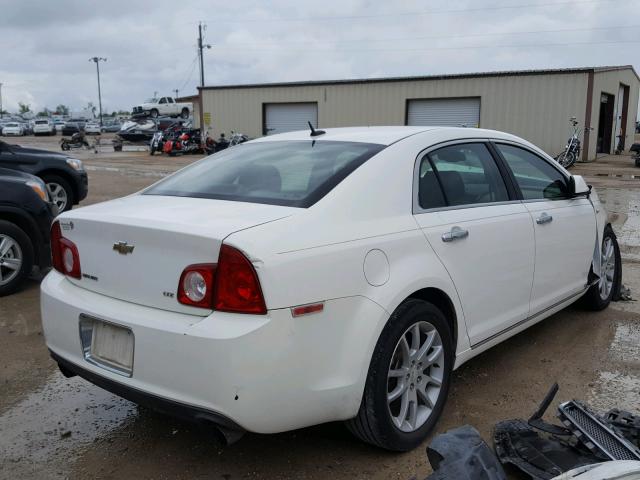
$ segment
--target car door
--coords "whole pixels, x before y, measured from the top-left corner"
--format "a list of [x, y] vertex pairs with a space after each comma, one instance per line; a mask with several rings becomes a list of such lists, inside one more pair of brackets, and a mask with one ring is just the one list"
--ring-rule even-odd
[[568, 177], [548, 160], [524, 146], [504, 143], [496, 143], [496, 147], [503, 157], [522, 195], [524, 205], [530, 213], [534, 224], [536, 244], [536, 260], [534, 280], [531, 296], [531, 313], [536, 314], [560, 303], [585, 289], [596, 242], [596, 222], [594, 209], [589, 199], [584, 197], [570, 198], [568, 186]]
[[449, 273], [460, 298], [471, 344], [476, 345], [506, 330], [529, 316], [529, 302], [534, 270], [534, 237], [532, 221], [528, 211], [518, 199], [504, 167], [495, 161], [487, 144], [476, 141], [448, 145], [428, 152], [419, 159], [415, 174], [414, 215], [428, 242]]

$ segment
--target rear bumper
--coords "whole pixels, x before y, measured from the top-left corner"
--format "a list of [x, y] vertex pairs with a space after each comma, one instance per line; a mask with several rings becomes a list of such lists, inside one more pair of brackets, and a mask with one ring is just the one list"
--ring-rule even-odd
[[183, 404], [148, 393], [111, 380], [88, 370], [67, 360], [54, 352], [50, 350], [51, 356], [65, 376], [77, 375], [94, 384], [112, 393], [135, 403], [165, 414], [185, 420], [203, 424], [212, 424], [222, 429], [226, 439], [230, 442], [243, 434], [244, 430], [232, 421], [216, 412], [193, 406]]
[[[289, 309], [270, 310], [266, 316], [243, 315], [215, 312], [206, 318], [141, 306], [88, 291], [73, 284], [55, 270], [42, 281], [41, 292], [42, 322], [47, 344], [55, 358], [82, 370], [84, 378], [125, 397], [133, 392], [146, 402], [151, 397], [156, 404], [178, 404], [197, 413], [228, 419], [235, 428], [261, 433], [276, 433], [330, 421], [350, 419], [358, 413], [372, 352], [378, 335], [377, 324], [388, 315], [380, 306], [362, 296], [327, 301], [322, 313], [293, 318]], [[83, 355], [79, 332], [79, 314], [88, 315], [130, 328], [135, 338], [133, 369], [132, 377], [126, 377], [87, 362]]]

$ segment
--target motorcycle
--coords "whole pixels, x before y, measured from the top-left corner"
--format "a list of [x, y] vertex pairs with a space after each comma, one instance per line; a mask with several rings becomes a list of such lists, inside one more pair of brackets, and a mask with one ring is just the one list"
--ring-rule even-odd
[[72, 149], [76, 149], [81, 148], [91, 149], [91, 147], [85, 138], [83, 134], [76, 132], [69, 138], [63, 138], [59, 141], [62, 151], [68, 151]]
[[187, 129], [179, 133], [175, 139], [166, 140], [163, 146], [163, 152], [169, 154], [170, 156], [174, 156], [178, 154], [201, 153], [202, 151], [200, 133], [200, 129]]
[[164, 145], [167, 140], [172, 139], [180, 132], [186, 128], [182, 121], [180, 121], [171, 125], [165, 129], [156, 131], [150, 141], [150, 155], [154, 155], [156, 151], [162, 151]]
[[580, 156], [581, 148], [581, 143], [579, 137], [579, 133], [578, 122], [575, 117], [571, 117], [570, 121], [573, 127], [573, 131], [568, 141], [564, 151], [555, 157], [555, 160], [562, 166], [567, 169], [571, 168]]

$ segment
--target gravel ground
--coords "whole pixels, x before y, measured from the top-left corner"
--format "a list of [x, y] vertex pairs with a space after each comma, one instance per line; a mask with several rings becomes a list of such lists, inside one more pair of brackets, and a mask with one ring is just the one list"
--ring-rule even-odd
[[[209, 432], [138, 407], [77, 378], [65, 379], [49, 358], [43, 340], [38, 299], [39, 278], [34, 278], [23, 291], [0, 301], [0, 478], [45, 479], [72, 478], [212, 478], [379, 479], [423, 477], [430, 471], [423, 447], [407, 454], [389, 454], [355, 441], [339, 422], [277, 435], [247, 435], [232, 447], [221, 448]], [[640, 392], [640, 306], [638, 302], [617, 302], [604, 312], [589, 313], [572, 306], [473, 359], [455, 372], [450, 397], [435, 433], [468, 423], [474, 426], [490, 441], [492, 426], [499, 420], [530, 415], [554, 380], [562, 386], [557, 401], [575, 398], [584, 400], [603, 410], [616, 406], [640, 413], [637, 399]], [[635, 169], [629, 157], [608, 156], [594, 163], [577, 165], [573, 170], [595, 185], [611, 214], [620, 241], [624, 265], [623, 282], [631, 288], [632, 296], [640, 299], [640, 169]], [[90, 193], [82, 206], [133, 193], [200, 157], [152, 157], [143, 152], [99, 153], [76, 151], [72, 154], [84, 160], [89, 171]], [[27, 137], [16, 142], [58, 150], [57, 139]], [[521, 478], [513, 471], [511, 478]]]

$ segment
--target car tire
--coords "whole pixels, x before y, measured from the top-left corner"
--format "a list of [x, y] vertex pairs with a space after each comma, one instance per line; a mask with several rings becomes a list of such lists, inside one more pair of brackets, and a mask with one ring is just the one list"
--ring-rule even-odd
[[[0, 249], [0, 297], [14, 293], [21, 287], [30, 274], [33, 266], [34, 258], [34, 252], [32, 242], [23, 230], [11, 222], [0, 220], [0, 245], [3, 251], [6, 247], [6, 243], [3, 247], [3, 242], [9, 241], [14, 244], [3, 254]], [[15, 267], [15, 259], [21, 260], [17, 270], [7, 267], [8, 260], [12, 260]]]
[[593, 311], [599, 311], [607, 308], [611, 301], [616, 298], [620, 290], [622, 269], [621, 257], [617, 239], [610, 225], [607, 225], [604, 230], [602, 243], [600, 251], [603, 275], [589, 288], [587, 292], [581, 299], [582, 306]]
[[[370, 365], [360, 408], [357, 416], [346, 422], [347, 428], [362, 441], [390, 451], [409, 451], [421, 444], [426, 438], [435, 425], [443, 409], [447, 397], [454, 360], [454, 346], [450, 327], [443, 313], [431, 303], [417, 299], [409, 299], [400, 305], [391, 316], [376, 345]], [[415, 356], [425, 348], [424, 357]], [[417, 324], [419, 329], [419, 335], [413, 335]], [[424, 405], [427, 396], [430, 406]], [[414, 343], [414, 338], [419, 338], [420, 342]], [[422, 362], [429, 363], [426, 368]], [[432, 338], [430, 347], [428, 338]]]
[[53, 204], [54, 202], [58, 207], [59, 213], [70, 210], [72, 209], [75, 199], [74, 191], [67, 180], [57, 175], [48, 174], [41, 177], [45, 183]]
[[189, 115], [189, 111], [188, 108], [183, 108], [181, 112], [181, 118], [186, 119], [188, 119]]
[[157, 118], [159, 115], [159, 113], [157, 109], [151, 109], [150, 112], [150, 116], [153, 118]]

